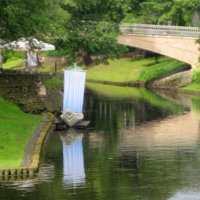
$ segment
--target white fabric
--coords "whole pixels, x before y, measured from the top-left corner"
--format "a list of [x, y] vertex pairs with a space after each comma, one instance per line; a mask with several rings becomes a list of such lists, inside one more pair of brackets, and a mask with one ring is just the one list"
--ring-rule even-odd
[[37, 57], [37, 53], [35, 52], [28, 53], [27, 51], [27, 54], [28, 66], [38, 66]]
[[64, 73], [64, 88], [63, 105], [63, 109], [64, 111], [68, 109], [69, 109], [75, 112], [79, 112], [82, 113], [82, 112], [84, 97], [85, 83], [86, 71], [67, 70], [65, 70]]
[[44, 51], [55, 50], [55, 46], [51, 44], [45, 43], [34, 38], [32, 38], [31, 42], [25, 38], [22, 38], [17, 41], [14, 41], [10, 43], [0, 46], [0, 49], [4, 50], [5, 49], [13, 49], [15, 51], [28, 51], [30, 50], [32, 45], [33, 45], [36, 47], [31, 50], [38, 51]]

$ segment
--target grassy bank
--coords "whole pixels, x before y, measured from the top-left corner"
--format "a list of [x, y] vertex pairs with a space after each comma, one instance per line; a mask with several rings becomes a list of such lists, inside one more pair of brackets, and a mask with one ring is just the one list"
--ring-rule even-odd
[[42, 119], [42, 115], [37, 115], [27, 114], [23, 112], [16, 106], [14, 104], [7, 101], [1, 98], [0, 99], [0, 134], [0, 168], [13, 167], [19, 167], [21, 164], [24, 155], [24, 151], [26, 147], [28, 141], [30, 137], [41, 121]]
[[21, 60], [16, 60], [8, 62], [7, 62], [3, 64], [3, 69], [11, 69], [18, 66], [23, 66], [24, 64], [25, 63]]
[[[109, 61], [109, 65], [104, 65], [102, 64], [98, 65], [94, 65], [87, 67], [81, 62], [77, 63], [77, 65], [82, 67], [85, 70], [87, 70], [87, 79], [98, 80], [102, 81], [123, 82], [139, 81], [144, 82], [149, 82], [161, 78], [166, 75], [174, 73], [182, 69], [187, 68], [188, 65], [170, 58], [162, 57], [164, 58], [159, 58], [159, 63], [155, 63], [155, 58], [142, 59], [138, 59], [124, 58], [112, 60]], [[184, 88], [190, 91], [190, 89], [198, 91], [200, 90], [200, 74], [197, 73], [198, 76], [194, 76], [196, 79], [196, 83], [195, 81]], [[38, 69], [42, 72], [55, 72], [55, 63], [43, 63], [42, 68]], [[21, 61], [17, 60], [3, 64], [3, 68], [7, 69], [11, 69], [16, 66], [19, 66]], [[57, 72], [67, 69], [68, 65], [64, 63], [57, 63], [56, 68]]]
[[[104, 64], [97, 65], [93, 65], [89, 67], [87, 67], [81, 62], [80, 62], [76, 64], [80, 66], [85, 70], [87, 70], [87, 79], [99, 80], [104, 81], [122, 82], [133, 81], [137, 81], [143, 78], [140, 75], [142, 71], [145, 71], [151, 68], [157, 64], [154, 58], [142, 59], [121, 58], [121, 59], [110, 60], [108, 65], [102, 65]], [[42, 68], [38, 69], [42, 72], [54, 72], [55, 70], [55, 63], [42, 63]], [[7, 62], [3, 64], [3, 68], [6, 69], [12, 69], [15, 67], [20, 65], [20, 61], [22, 66], [22, 61], [16, 60], [15, 61]], [[62, 71], [68, 67], [67, 64], [61, 63], [57, 63], [57, 72]], [[159, 64], [173, 61], [173, 59], [167, 58], [160, 58], [159, 60]]]
[[[156, 64], [155, 59], [134, 59], [126, 58], [122, 58], [118, 60], [111, 60], [109, 65], [102, 65], [93, 66], [88, 68], [87, 77], [89, 79], [101, 80], [106, 81], [122, 82], [131, 81], [137, 81], [139, 76], [140, 76], [141, 71], [147, 69]], [[170, 59], [166, 58], [163, 58], [159, 60], [161, 61], [159, 62], [163, 62]]]

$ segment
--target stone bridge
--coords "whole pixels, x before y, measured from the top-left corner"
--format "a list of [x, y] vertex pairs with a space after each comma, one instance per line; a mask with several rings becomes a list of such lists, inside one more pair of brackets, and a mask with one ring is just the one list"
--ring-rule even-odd
[[198, 63], [198, 59], [200, 55], [200, 51], [198, 49], [200, 44], [195, 44], [196, 40], [200, 35], [200, 31], [198, 27], [190, 27], [168, 26], [158, 25], [136, 24], [121, 24], [120, 29], [123, 35], [118, 35], [118, 43], [129, 46], [131, 46], [151, 51], [182, 61], [189, 64], [193, 67], [196, 67]]

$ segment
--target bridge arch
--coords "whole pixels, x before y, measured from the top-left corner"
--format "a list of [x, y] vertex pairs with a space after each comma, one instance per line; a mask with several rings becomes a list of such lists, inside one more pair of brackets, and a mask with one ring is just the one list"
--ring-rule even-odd
[[200, 37], [200, 29], [197, 27], [172, 26], [166, 25], [159, 25], [139, 24], [122, 23], [120, 26], [121, 33], [124, 35], [118, 35], [118, 43], [129, 46], [131, 46], [151, 51], [173, 58], [182, 61], [191, 65], [192, 66], [196, 66], [198, 63], [198, 61], [200, 54], [199, 50], [198, 52], [199, 45], [195, 43], [196, 39]]
[[192, 38], [176, 38], [172, 37], [152, 36], [148, 36], [128, 35], [119, 35], [118, 38], [118, 43], [125, 45], [139, 48], [155, 52], [184, 62], [189, 64], [193, 67], [197, 65], [199, 56], [200, 56], [200, 52], [198, 50], [198, 44], [194, 44], [196, 39]]

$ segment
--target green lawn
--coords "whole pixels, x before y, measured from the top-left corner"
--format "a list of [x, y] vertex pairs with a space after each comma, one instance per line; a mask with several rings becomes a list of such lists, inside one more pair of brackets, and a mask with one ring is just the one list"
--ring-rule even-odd
[[21, 60], [17, 60], [13, 61], [4, 63], [2, 67], [4, 68], [2, 69], [12, 69], [14, 67], [23, 66], [24, 62]]
[[[118, 60], [113, 60], [109, 61], [110, 65], [98, 65], [91, 67], [88, 68], [87, 75], [87, 79], [91, 79], [107, 81], [121, 82], [132, 81], [137, 81], [141, 71], [150, 67], [156, 64], [154, 58], [144, 59], [143, 59], [122, 58]], [[160, 61], [158, 62], [162, 62], [165, 61], [170, 59], [168, 58], [162, 58], [158, 60]]]
[[[122, 59], [109, 60], [109, 65], [102, 65], [104, 64], [97, 65], [93, 65], [90, 67], [86, 67], [82, 62], [78, 63], [76, 64], [81, 67], [85, 70], [87, 70], [87, 79], [91, 79], [107, 81], [121, 82], [130, 81], [136, 81], [141, 71], [150, 67], [156, 64], [154, 58], [144, 59], [143, 59], [142, 59], [120, 58]], [[44, 72], [51, 72], [55, 71], [55, 63], [43, 63], [42, 66], [44, 68], [40, 68], [39, 71]], [[3, 64], [3, 68], [6, 69], [11, 69], [14, 67], [18, 66], [23, 65], [23, 61], [14, 61]], [[57, 63], [57, 71], [61, 71], [65, 69], [67, 69], [68, 65], [64, 63]], [[163, 62], [167, 60], [169, 60], [169, 58], [161, 58], [160, 57], [159, 62]]]
[[183, 89], [188, 90], [198, 90], [199, 92], [200, 88], [200, 84], [192, 83], [190, 84], [183, 88]]
[[[109, 65], [102, 65], [104, 64], [97, 65], [93, 65], [89, 67], [87, 67], [81, 62], [77, 63], [77, 65], [82, 67], [85, 70], [87, 70], [86, 78], [89, 79], [107, 81], [120, 82], [133, 81], [137, 81], [141, 72], [146, 69], [150, 68], [152, 66], [156, 65], [155, 58], [141, 59], [123, 58], [119, 58], [121, 59], [109, 60]], [[43, 63], [42, 66], [44, 68], [40, 68], [39, 71], [44, 72], [54, 72], [55, 70], [55, 63]], [[3, 68], [6, 69], [11, 69], [14, 67], [23, 65], [23, 61], [18, 60], [6, 63], [3, 64]], [[186, 87], [182, 89], [200, 90], [200, 85], [198, 84], [191, 84]], [[65, 63], [57, 63], [57, 71], [62, 71], [68, 67], [69, 66]], [[159, 58], [159, 63], [167, 61], [171, 61], [174, 59], [164, 57], [163, 58]]]
[[22, 159], [24, 155], [24, 151], [26, 147], [28, 141], [30, 137], [39, 124], [42, 119], [42, 115], [37, 115], [29, 114], [25, 113], [12, 103], [9, 102], [1, 98], [0, 99], [0, 153], [0, 168], [9, 167], [18, 167], [21, 165]]

